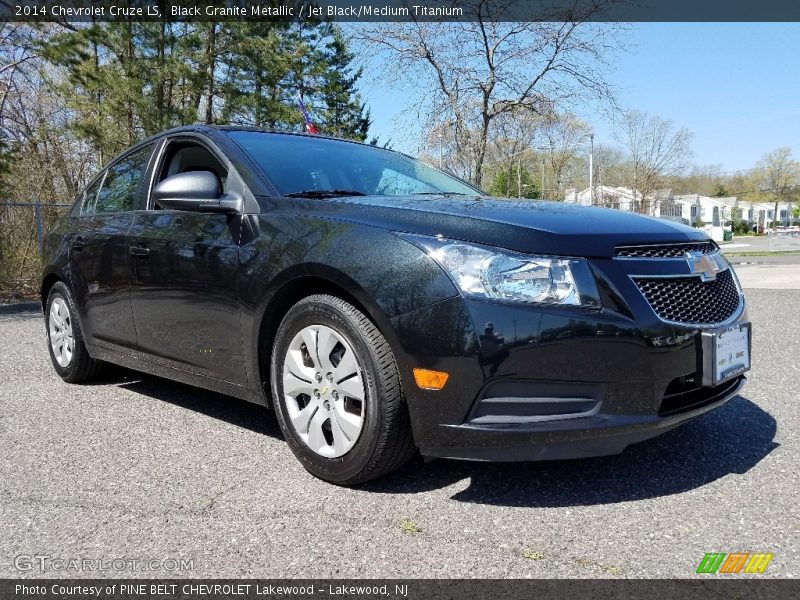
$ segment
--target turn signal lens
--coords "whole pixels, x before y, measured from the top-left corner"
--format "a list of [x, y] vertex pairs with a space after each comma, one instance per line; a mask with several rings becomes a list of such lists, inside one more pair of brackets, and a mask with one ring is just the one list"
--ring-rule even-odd
[[413, 370], [415, 381], [418, 387], [422, 389], [439, 390], [443, 388], [449, 377], [449, 373], [423, 369], [415, 368]]

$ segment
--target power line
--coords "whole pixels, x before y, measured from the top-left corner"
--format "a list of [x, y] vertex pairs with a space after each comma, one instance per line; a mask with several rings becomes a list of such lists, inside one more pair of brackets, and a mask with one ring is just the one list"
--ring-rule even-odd
[[729, 195], [734, 196], [756, 193], [772, 192], [790, 189], [800, 188], [800, 185], [789, 185], [791, 186], [777, 187], [776, 188], [760, 189], [734, 192]]

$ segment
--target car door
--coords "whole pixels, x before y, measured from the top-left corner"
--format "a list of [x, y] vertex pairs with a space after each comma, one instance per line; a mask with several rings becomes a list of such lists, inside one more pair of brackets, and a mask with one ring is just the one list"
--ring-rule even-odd
[[[160, 209], [148, 199], [145, 209], [136, 212], [128, 237], [132, 278], [131, 301], [138, 338], [139, 349], [161, 364], [238, 384], [247, 383], [240, 324], [240, 311], [237, 290], [240, 215], [232, 215]], [[223, 158], [196, 139], [175, 138], [168, 141], [154, 169], [153, 185], [171, 175], [193, 170], [213, 170], [224, 184], [228, 176], [228, 169]]]
[[138, 196], [142, 193], [144, 177], [154, 144], [148, 144], [124, 155], [102, 172], [85, 192], [72, 236], [69, 254], [70, 276], [73, 292], [79, 307], [84, 334], [90, 345], [100, 344], [109, 347], [135, 348], [137, 342], [130, 302], [130, 283], [126, 235], [133, 221], [133, 210]]

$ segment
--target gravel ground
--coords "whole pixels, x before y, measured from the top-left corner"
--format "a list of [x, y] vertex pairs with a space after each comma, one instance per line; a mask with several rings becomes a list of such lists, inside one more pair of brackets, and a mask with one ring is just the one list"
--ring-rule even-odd
[[67, 559], [193, 560], [193, 568], [175, 572], [171, 562], [102, 573], [111, 576], [277, 577], [691, 577], [705, 551], [764, 551], [776, 554], [763, 577], [797, 577], [800, 545], [797, 511], [800, 372], [798, 361], [800, 290], [753, 290], [747, 292], [754, 329], [754, 368], [741, 396], [719, 409], [661, 437], [629, 448], [621, 456], [551, 463], [483, 464], [441, 460], [426, 464], [419, 460], [381, 481], [355, 489], [339, 488], [314, 479], [300, 467], [282, 440], [274, 416], [260, 407], [169, 381], [122, 370], [93, 386], [64, 384], [49, 366], [41, 317], [36, 313], [0, 314], [0, 576], [81, 576], [74, 572], [17, 570], [15, 558], [30, 555]]

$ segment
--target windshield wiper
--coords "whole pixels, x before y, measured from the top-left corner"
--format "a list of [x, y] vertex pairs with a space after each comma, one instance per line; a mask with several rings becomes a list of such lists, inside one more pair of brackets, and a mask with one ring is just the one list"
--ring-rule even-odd
[[438, 192], [420, 192], [415, 195], [458, 195], [463, 196], [467, 195], [467, 194], [459, 192], [447, 191], [442, 191]]
[[333, 189], [331, 190], [309, 190], [294, 192], [285, 195], [289, 197], [320, 198], [325, 198], [351, 196], [364, 196], [368, 195], [363, 192], [356, 190]]

